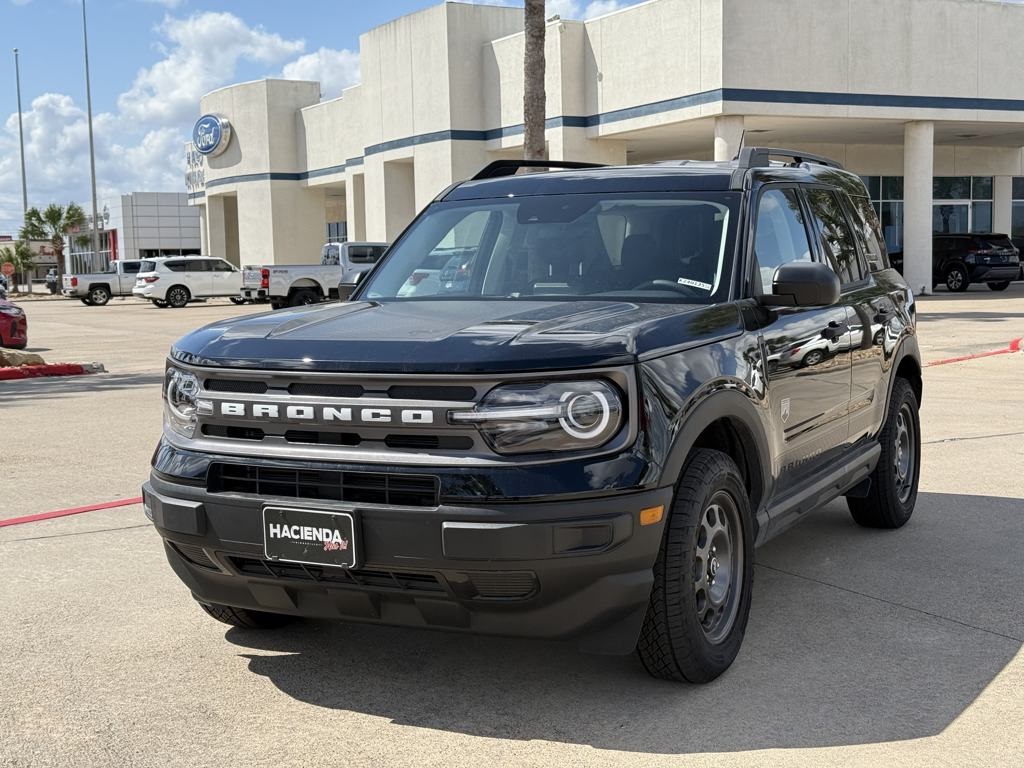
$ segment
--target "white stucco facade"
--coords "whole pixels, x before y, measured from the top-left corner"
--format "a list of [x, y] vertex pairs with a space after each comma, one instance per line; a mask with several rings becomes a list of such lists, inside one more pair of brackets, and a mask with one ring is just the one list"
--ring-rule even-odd
[[[547, 139], [550, 158], [621, 164], [681, 158], [732, 158], [741, 142], [828, 154], [865, 177], [892, 249], [904, 250], [908, 276], [916, 289], [930, 290], [931, 230], [939, 227], [1024, 233], [1024, 178], [1024, 108], [1024, 79], [1019, 77], [1017, 42], [1024, 38], [1024, 6], [990, 0], [651, 0], [586, 22], [552, 19], [547, 26]], [[360, 83], [321, 103], [319, 83], [269, 80], [234, 85], [203, 96], [198, 113], [219, 115], [231, 123], [231, 139], [220, 156], [201, 158], [190, 151], [189, 200], [201, 210], [203, 250], [242, 263], [308, 263], [317, 257], [329, 225], [343, 222], [349, 239], [393, 240], [417, 211], [451, 183], [469, 176], [490, 160], [522, 154], [522, 9], [448, 2], [396, 20], [360, 35]]]

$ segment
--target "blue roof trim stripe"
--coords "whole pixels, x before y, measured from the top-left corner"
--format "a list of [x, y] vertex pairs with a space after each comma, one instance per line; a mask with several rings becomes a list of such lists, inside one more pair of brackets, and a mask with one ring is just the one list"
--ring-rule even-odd
[[[721, 88], [587, 116], [571, 115], [547, 118], [545, 128], [587, 128], [723, 101], [782, 104], [815, 104], [835, 106], [900, 107], [907, 108], [1011, 111], [1024, 112], [1024, 100], [987, 98], [797, 91], [733, 88]], [[363, 165], [365, 157], [397, 149], [443, 141], [487, 141], [521, 135], [524, 129], [522, 123], [488, 130], [460, 129], [441, 130], [383, 142], [366, 147], [362, 157], [349, 158], [343, 164], [302, 172], [279, 172], [248, 174], [213, 179], [207, 182], [207, 187], [255, 181], [301, 181], [344, 172], [350, 168]]]

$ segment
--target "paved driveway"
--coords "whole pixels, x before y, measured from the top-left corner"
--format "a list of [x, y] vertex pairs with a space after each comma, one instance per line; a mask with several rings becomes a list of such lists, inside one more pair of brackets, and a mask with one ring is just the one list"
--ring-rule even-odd
[[[137, 505], [0, 529], [0, 766], [488, 765], [595, 766], [1024, 765], [1024, 465], [1023, 354], [1006, 354], [929, 367], [925, 374], [923, 490], [913, 522], [898, 532], [864, 531], [851, 524], [842, 502], [831, 505], [758, 552], [753, 609], [745, 645], [733, 669], [710, 687], [687, 687], [650, 680], [634, 658], [582, 656], [568, 645], [314, 622], [267, 634], [226, 628], [204, 617], [166, 565], [158, 540]], [[0, 518], [135, 496], [160, 428], [159, 392], [164, 353], [172, 340], [190, 327], [256, 309], [211, 303], [174, 312], [126, 302], [93, 309], [71, 302], [27, 302], [34, 345], [52, 359], [101, 359], [112, 373], [94, 377], [0, 384], [4, 473], [0, 482]], [[997, 349], [1024, 333], [1024, 297], [1016, 284], [1006, 294], [942, 296], [921, 301], [921, 340], [926, 359], [937, 360]]]

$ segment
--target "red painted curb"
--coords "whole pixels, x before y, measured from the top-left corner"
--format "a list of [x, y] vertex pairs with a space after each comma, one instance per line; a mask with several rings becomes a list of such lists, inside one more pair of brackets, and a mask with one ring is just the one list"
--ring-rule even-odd
[[89, 372], [80, 364], [62, 363], [58, 364], [30, 365], [14, 367], [0, 367], [0, 380], [14, 380], [45, 376], [81, 375]]
[[1024, 337], [1019, 337], [1012, 340], [1007, 347], [1000, 349], [991, 351], [956, 357], [927, 362], [926, 367], [965, 361], [985, 357], [998, 355], [1015, 353], [1021, 351], [1021, 345]]
[[73, 508], [52, 511], [19, 517], [0, 520], [0, 528], [10, 526], [90, 512], [131, 505], [139, 504], [143, 501], [142, 497], [131, 498]]

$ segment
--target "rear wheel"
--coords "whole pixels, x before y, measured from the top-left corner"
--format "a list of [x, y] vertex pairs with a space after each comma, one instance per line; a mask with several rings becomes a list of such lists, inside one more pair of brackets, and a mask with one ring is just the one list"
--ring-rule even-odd
[[272, 299], [269, 302], [272, 310], [279, 310], [285, 307], [286, 303], [282, 300], [276, 299]]
[[158, 299], [151, 299], [152, 303], [158, 308], [165, 308], [168, 306], [166, 301]]
[[109, 289], [103, 286], [97, 286], [90, 289], [88, 297], [92, 305], [101, 306], [105, 305], [111, 297], [111, 293]]
[[177, 285], [172, 287], [167, 291], [166, 298], [166, 303], [173, 308], [181, 308], [185, 306], [191, 298], [190, 293], [184, 286]]
[[294, 307], [296, 306], [309, 305], [317, 303], [321, 300], [318, 293], [311, 289], [298, 289], [292, 293], [289, 301], [289, 305]]
[[947, 267], [944, 279], [947, 289], [952, 292], [961, 292], [966, 291], [970, 284], [969, 275], [966, 268], [963, 264], [956, 263]]
[[916, 502], [920, 469], [920, 428], [917, 397], [909, 382], [901, 377], [894, 382], [887, 418], [880, 435], [881, 454], [878, 463], [870, 476], [870, 485], [867, 495], [862, 498], [847, 497], [848, 507], [855, 522], [864, 527], [893, 529], [901, 527], [911, 518]]
[[998, 282], [991, 282], [987, 283], [988, 287], [993, 291], [1002, 291], [1007, 289], [1010, 284], [1010, 281], [1000, 281]]
[[247, 609], [202, 602], [197, 600], [200, 606], [207, 614], [221, 622], [234, 626], [256, 629], [271, 629], [281, 627], [294, 621], [294, 617], [286, 615], [256, 611]]
[[91, 306], [92, 304], [91, 300], [87, 297], [82, 297], [80, 300], [84, 305]]
[[242, 305], [246, 303], [246, 299], [239, 297], [234, 296], [229, 298], [231, 302], [236, 305]]
[[821, 363], [824, 358], [824, 353], [819, 350], [812, 350], [805, 355], [802, 360], [803, 366], [808, 367]]
[[753, 574], [753, 530], [750, 506], [740, 472], [731, 458], [717, 450], [699, 449], [692, 453], [680, 479], [654, 568], [654, 584], [637, 647], [639, 657], [650, 675], [670, 680], [704, 683], [715, 679], [729, 667], [737, 655], [744, 636], [750, 609]]

